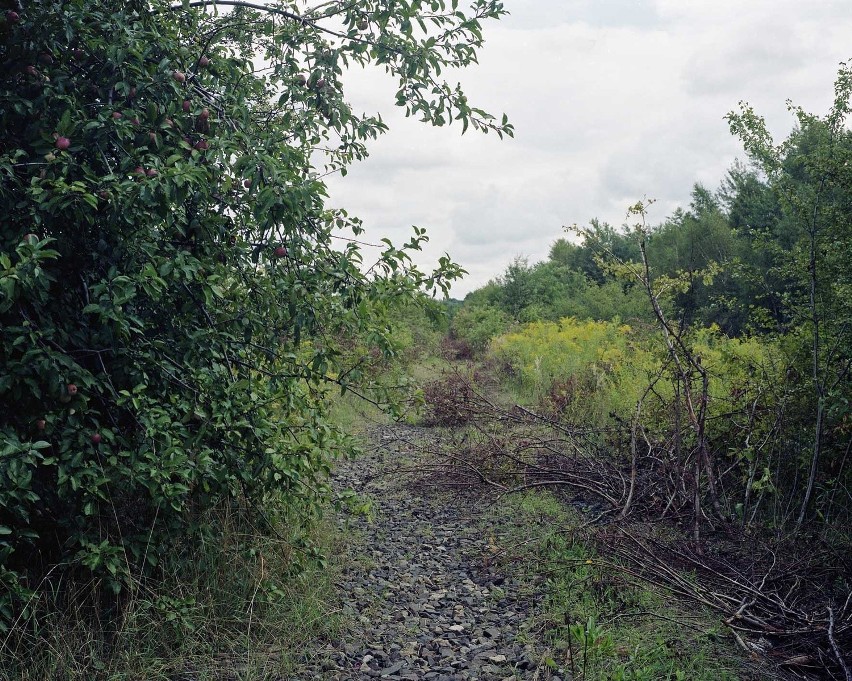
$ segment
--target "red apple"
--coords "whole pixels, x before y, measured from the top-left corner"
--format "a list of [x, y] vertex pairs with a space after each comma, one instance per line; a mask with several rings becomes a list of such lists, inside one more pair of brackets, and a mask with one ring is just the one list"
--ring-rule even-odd
[[146, 173], [148, 177], [155, 177], [158, 175], [158, 171], [155, 169], [148, 169]]
[[199, 141], [195, 143], [194, 148], [200, 151], [204, 151], [208, 149], [209, 145], [207, 141], [203, 139], [200, 139]]
[[29, 65], [24, 68], [26, 74], [35, 77], [39, 75], [39, 74], [35, 66], [31, 65]]
[[362, 18], [357, 24], [357, 28], [362, 31], [366, 31], [369, 27], [369, 22], [366, 18]]
[[157, 139], [156, 133], [152, 131], [149, 131], [148, 135], [149, 139], [152, 143], [156, 143]]
[[72, 396], [77, 394], [78, 390], [77, 386], [72, 383], [67, 385], [67, 393]]
[[22, 239], [22, 243], [29, 243], [32, 241], [38, 241], [38, 239], [37, 235], [30, 233], [24, 235]]
[[122, 118], [123, 116], [122, 112], [116, 111], [112, 113], [112, 118], [118, 120]]
[[96, 432], [91, 435], [91, 439], [92, 443], [97, 444], [101, 443], [102, 439], [102, 437], [100, 433]]
[[166, 118], [164, 121], [165, 125], [168, 127], [174, 127], [174, 121], [170, 118]]
[[140, 125], [140, 121], [138, 118], [134, 117], [131, 121], [131, 122], [134, 126], [138, 126]]
[[327, 84], [325, 79], [324, 78], [320, 78], [316, 83], [316, 88], [319, 89], [323, 89], [326, 85]]
[[106, 190], [102, 190], [98, 192], [98, 196], [103, 200], [107, 200], [109, 198], [109, 194]]
[[207, 108], [203, 108], [200, 113], [198, 118], [202, 121], [207, 121], [209, 117], [209, 111]]
[[243, 181], [243, 186], [246, 188], [250, 188], [252, 184], [252, 180], [248, 179], [247, 179]]
[[53, 62], [53, 56], [48, 53], [41, 53], [38, 58], [40, 63], [44, 65], [51, 65]]
[[287, 250], [284, 246], [280, 246], [276, 248], [274, 252], [276, 257], [285, 257], [287, 254]]
[[137, 94], [137, 89], [134, 85], [129, 89], [128, 94], [128, 98], [131, 99], [135, 98]]
[[67, 150], [70, 146], [70, 139], [64, 136], [56, 137], [55, 144], [56, 148], [62, 151]]
[[16, 24], [20, 22], [20, 15], [16, 12], [12, 10], [8, 10], [5, 15], [7, 21], [11, 24]]
[[46, 422], [44, 419], [40, 419], [36, 421], [36, 428], [41, 431], [45, 430], [46, 428]]
[[305, 86], [307, 83], [307, 77], [303, 74], [299, 74], [296, 79], [298, 84], [301, 86]]
[[200, 57], [198, 64], [203, 68], [209, 66], [210, 62], [210, 59], [205, 55]]
[[184, 112], [189, 112], [191, 108], [191, 102], [188, 100], [184, 100], [182, 104], [182, 108]]
[[184, 73], [180, 71], [174, 71], [172, 75], [173, 79], [177, 82], [180, 83], [184, 83], [186, 79], [186, 77]]
[[145, 175], [145, 170], [142, 166], [138, 166], [133, 170], [134, 174], [139, 175]]

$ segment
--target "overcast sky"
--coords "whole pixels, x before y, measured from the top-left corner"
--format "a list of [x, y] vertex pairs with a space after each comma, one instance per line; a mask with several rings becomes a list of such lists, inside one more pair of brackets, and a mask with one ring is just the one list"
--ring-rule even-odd
[[426, 227], [432, 241], [418, 263], [428, 268], [446, 251], [470, 273], [451, 293], [459, 298], [498, 275], [519, 254], [533, 262], [546, 258], [550, 245], [565, 234], [562, 226], [598, 218], [620, 226], [628, 206], [645, 196], [656, 199], [651, 222], [660, 222], [678, 206], [686, 206], [695, 181], [715, 190], [733, 161], [744, 156], [736, 139], [730, 135], [724, 115], [745, 99], [765, 116], [774, 135], [783, 139], [794, 123], [784, 104], [788, 98], [812, 113], [825, 114], [831, 103], [838, 64], [852, 57], [852, 2], [845, 0], [504, 0], [509, 17], [484, 25], [485, 43], [478, 66], [448, 74], [452, 82], [461, 81], [471, 103], [496, 115], [507, 112], [517, 132], [513, 140], [468, 131], [462, 138], [460, 125], [434, 129], [405, 116], [393, 104], [394, 82], [379, 71], [349, 73], [343, 90], [356, 111], [381, 112], [391, 131], [372, 144], [370, 158], [352, 168], [346, 178], [329, 178], [331, 202], [364, 219], [368, 240], [387, 236], [398, 243], [409, 237], [411, 225]]

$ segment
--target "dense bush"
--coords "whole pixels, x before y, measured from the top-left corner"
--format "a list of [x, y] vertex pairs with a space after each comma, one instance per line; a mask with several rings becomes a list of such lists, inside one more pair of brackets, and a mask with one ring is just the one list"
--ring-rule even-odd
[[467, 346], [472, 353], [481, 354], [487, 347], [490, 340], [507, 330], [510, 324], [510, 317], [495, 307], [485, 305], [483, 306], [466, 306], [457, 312], [453, 319], [451, 327], [451, 337]]
[[460, 270], [446, 257], [431, 275], [412, 267], [408, 254], [427, 238], [421, 229], [400, 249], [389, 243], [366, 275], [353, 236], [362, 231], [357, 220], [325, 206], [322, 173], [340, 170], [366, 154], [365, 142], [385, 130], [379, 118], [354, 116], [340, 93], [343, 65], [376, 61], [400, 79], [397, 103], [436, 126], [454, 118], [481, 130], [511, 133], [511, 127], [469, 106], [460, 89], [437, 85], [426, 100], [420, 88], [445, 66], [464, 66], [475, 58], [481, 19], [500, 17], [500, 5], [478, 0], [468, 13], [451, 11], [438, 1], [426, 19], [437, 34], [426, 39], [413, 34], [421, 3], [376, 8], [369, 2], [351, 2], [336, 16], [332, 34], [320, 9], [303, 21], [286, 2], [258, 12], [245, 7], [211, 13], [198, 3], [77, 0], [35, 3], [5, 13], [0, 26], [0, 337], [0, 620], [8, 622], [40, 585], [60, 584], [67, 574], [96, 578], [115, 592], [156, 564], [162, 550], [206, 531], [204, 510], [237, 499], [259, 510], [270, 497], [288, 504], [305, 520], [319, 501], [330, 456], [351, 445], [328, 421], [323, 397], [328, 389], [372, 390], [364, 363], [348, 352], [353, 336], [381, 355], [394, 351], [393, 332], [388, 320], [395, 301], [410, 301], [424, 291], [441, 291]]

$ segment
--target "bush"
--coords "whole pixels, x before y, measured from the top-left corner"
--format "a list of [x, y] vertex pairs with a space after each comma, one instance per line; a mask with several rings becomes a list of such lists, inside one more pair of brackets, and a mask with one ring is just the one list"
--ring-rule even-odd
[[[378, 60], [401, 80], [398, 101], [429, 122], [443, 125], [445, 112], [476, 128], [511, 134], [511, 126], [470, 108], [460, 90], [449, 87], [434, 101], [424, 99], [419, 88], [446, 59], [459, 66], [472, 62], [481, 19], [501, 16], [500, 8], [478, 7], [475, 19], [453, 14], [456, 30], [441, 33], [427, 59], [410, 29], [417, 10], [406, 7], [370, 15], [364, 3], [352, 3], [333, 21], [345, 24], [353, 39], [330, 43], [322, 25], [243, 8], [217, 13], [163, 2], [30, 2], [14, 21], [0, 20], [0, 203], [6, 208], [0, 227], [0, 566], [0, 627], [15, 617], [47, 574], [56, 585], [70, 574], [93, 580], [115, 593], [156, 566], [162, 552], [205, 533], [205, 511], [238, 499], [252, 508], [282, 502], [306, 520], [321, 500], [330, 459], [352, 445], [329, 421], [324, 397], [327, 390], [378, 390], [377, 402], [393, 401], [347, 353], [349, 338], [358, 337], [381, 356], [394, 353], [393, 330], [387, 319], [396, 302], [443, 290], [461, 270], [447, 258], [429, 275], [412, 266], [409, 254], [427, 239], [420, 228], [401, 249], [388, 242], [366, 276], [355, 240], [334, 241], [343, 232], [357, 237], [361, 225], [343, 211], [326, 209], [321, 173], [341, 170], [366, 154], [365, 141], [385, 130], [380, 118], [354, 116], [341, 96], [340, 62]], [[391, 57], [368, 51], [356, 25], [369, 15], [380, 39], [395, 44]], [[330, 145], [320, 173], [311, 166]], [[256, 60], [267, 59], [270, 69], [255, 71]]]
[[485, 351], [491, 339], [505, 332], [509, 327], [511, 320], [505, 313], [492, 306], [465, 306], [457, 312], [453, 320], [451, 328], [451, 334], [453, 338], [468, 346], [473, 354], [480, 354]]

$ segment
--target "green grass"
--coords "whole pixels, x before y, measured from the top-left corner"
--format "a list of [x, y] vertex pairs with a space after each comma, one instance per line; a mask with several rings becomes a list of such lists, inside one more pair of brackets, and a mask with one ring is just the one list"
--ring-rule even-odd
[[535, 614], [523, 636], [547, 650], [542, 660], [542, 679], [551, 673], [581, 681], [648, 681], [687, 679], [691, 681], [730, 681], [753, 678], [715, 617], [689, 604], [678, 602], [663, 592], [636, 581], [597, 555], [592, 540], [577, 532], [583, 518], [549, 492], [532, 491], [504, 498], [492, 511], [487, 525], [501, 528], [501, 534], [495, 538], [505, 570], [521, 580], [522, 593], [539, 596]]
[[[333, 559], [327, 563], [315, 560], [298, 561], [290, 541], [254, 532], [237, 513], [227, 513], [215, 520], [222, 532], [172, 560], [163, 556], [161, 579], [138, 585], [138, 590], [124, 598], [120, 615], [109, 622], [93, 618], [94, 608], [84, 605], [101, 597], [96, 583], [76, 587], [76, 592], [59, 599], [45, 593], [30, 619], [21, 623], [14, 637], [6, 639], [0, 659], [0, 679], [81, 681], [94, 679], [108, 681], [173, 679], [182, 675], [197, 681], [228, 678], [243, 681], [271, 681], [293, 669], [306, 645], [338, 634], [346, 620], [337, 610], [334, 586], [343, 537], [330, 520], [320, 520], [313, 530], [312, 542]], [[286, 534], [286, 524], [277, 524], [278, 534]], [[303, 566], [300, 573], [293, 569], [298, 562]]]
[[333, 423], [344, 432], [353, 435], [361, 435], [369, 426], [388, 422], [390, 417], [372, 404], [358, 397], [350, 391], [342, 395], [336, 393], [329, 399], [330, 417]]

